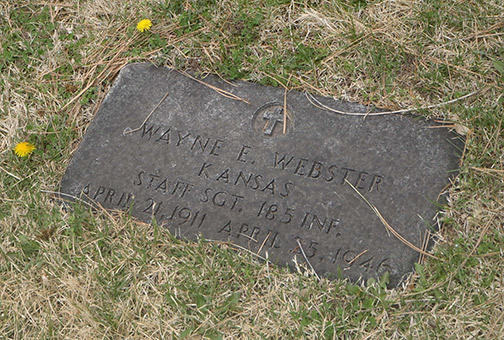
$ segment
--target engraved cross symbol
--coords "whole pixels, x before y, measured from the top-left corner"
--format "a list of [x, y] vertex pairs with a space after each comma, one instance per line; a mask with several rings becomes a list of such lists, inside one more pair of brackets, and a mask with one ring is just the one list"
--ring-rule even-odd
[[267, 135], [271, 135], [277, 123], [283, 123], [284, 121], [283, 107], [277, 107], [276, 110], [272, 111], [268, 111], [264, 112], [263, 117], [263, 119], [267, 121], [263, 129], [264, 134]]

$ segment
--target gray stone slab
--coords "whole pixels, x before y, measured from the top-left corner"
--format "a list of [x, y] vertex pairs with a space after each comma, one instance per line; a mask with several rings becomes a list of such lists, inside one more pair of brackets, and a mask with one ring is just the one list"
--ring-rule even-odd
[[[124, 68], [103, 103], [69, 165], [61, 184], [61, 193], [94, 201], [108, 209], [130, 209], [133, 216], [149, 223], [153, 217], [177, 236], [193, 240], [202, 235], [205, 239], [231, 241], [279, 264], [294, 266], [294, 260], [307, 266], [306, 258], [319, 275], [333, 278], [340, 274], [353, 280], [377, 278], [389, 270], [392, 285], [397, 284], [405, 274], [412, 270], [420, 255], [391, 234], [365, 200], [374, 205], [390, 226], [412, 244], [421, 248], [423, 236], [437, 213], [435, 202], [456, 168], [460, 152], [458, 138], [443, 128], [432, 128], [433, 122], [410, 116], [356, 116], [340, 115], [315, 107], [303, 93], [292, 91], [286, 96], [287, 114], [284, 135], [284, 90], [241, 81], [227, 82], [210, 75], [203, 82], [234, 94], [243, 100], [232, 99], [210, 87], [167, 68], [159, 68], [146, 64], [131, 64]], [[345, 112], [366, 112], [366, 106], [316, 96], [321, 103]], [[145, 117], [161, 103], [144, 124]]]

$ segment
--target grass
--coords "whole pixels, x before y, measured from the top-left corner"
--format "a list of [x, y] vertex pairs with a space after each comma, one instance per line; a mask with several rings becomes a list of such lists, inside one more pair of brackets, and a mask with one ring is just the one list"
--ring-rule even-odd
[[[263, 0], [134, 1], [128, 0], [49, 1], [9, 0], [0, 2], [0, 136], [0, 339], [383, 339], [504, 339], [504, 155], [503, 121], [504, 117], [504, 8], [500, 0], [406, 1], [323, 0], [319, 1]], [[120, 67], [139, 60], [202, 73], [216, 73], [227, 79], [239, 78], [270, 85], [306, 90], [392, 110], [438, 104], [480, 89], [477, 95], [450, 105], [419, 112], [426, 117], [450, 122], [468, 135], [459, 176], [450, 189], [450, 200], [440, 218], [441, 224], [432, 253], [440, 260], [426, 259], [400, 288], [386, 289], [382, 281], [359, 286], [344, 281], [318, 282], [316, 278], [259, 263], [246, 254], [237, 254], [226, 245], [203, 242], [190, 244], [178, 241], [157, 226], [138, 223], [123, 214], [91, 213], [86, 206], [76, 206], [73, 212], [63, 210], [46, 191], [55, 190], [70, 159]], [[20, 141], [31, 141], [38, 149], [28, 158], [17, 158], [11, 149]], [[138, 33], [134, 25], [145, 17], [154, 22], [150, 32]]]

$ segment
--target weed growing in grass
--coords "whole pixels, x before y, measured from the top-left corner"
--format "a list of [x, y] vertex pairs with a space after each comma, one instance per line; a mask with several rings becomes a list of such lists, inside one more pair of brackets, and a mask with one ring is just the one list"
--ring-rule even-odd
[[15, 154], [20, 157], [26, 157], [30, 155], [36, 148], [35, 146], [28, 142], [21, 142], [17, 144], [14, 149]]
[[138, 22], [137, 26], [137, 30], [141, 32], [149, 31], [150, 30], [152, 26], [152, 22], [148, 19], [144, 19], [139, 22]]

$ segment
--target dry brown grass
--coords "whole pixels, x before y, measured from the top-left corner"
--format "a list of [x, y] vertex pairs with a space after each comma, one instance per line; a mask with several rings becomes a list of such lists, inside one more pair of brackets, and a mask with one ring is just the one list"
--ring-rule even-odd
[[[177, 15], [156, 16], [152, 32], [167, 41], [168, 49], [150, 48], [150, 35], [133, 31], [138, 18], [151, 17], [160, 1], [22, 1], [0, 1], [2, 45], [15, 44], [21, 51], [37, 45], [37, 39], [49, 32], [43, 53], [8, 62], [2, 67], [0, 99], [0, 339], [97, 339], [177, 339], [188, 329], [188, 338], [207, 339], [266, 339], [329, 338], [329, 327], [337, 331], [331, 338], [374, 339], [504, 339], [504, 207], [503, 82], [493, 63], [504, 58], [504, 7], [499, 0], [442, 2], [439, 10], [435, 1], [376, 1], [361, 9], [350, 8], [341, 1], [320, 1], [311, 6], [294, 3], [256, 6], [268, 9], [254, 39], [241, 46], [235, 32], [244, 24], [238, 16], [255, 12], [254, 6], [239, 8], [233, 0], [218, 1], [200, 28], [181, 33]], [[362, 287], [356, 294], [342, 282], [317, 281], [254, 261], [247, 254], [235, 255], [224, 245], [220, 248], [207, 244], [183, 244], [171, 239], [163, 231], [158, 238], [151, 226], [130, 221], [125, 217], [65, 212], [41, 190], [55, 190], [72, 152], [78, 144], [121, 66], [136, 60], [204, 72], [224, 73], [219, 66], [233, 58], [223, 49], [242, 48], [248, 58], [238, 61], [247, 79], [258, 81], [275, 78], [286, 86], [391, 109], [434, 105], [482, 88], [478, 96], [421, 114], [466, 126], [469, 133], [460, 176], [450, 189], [450, 201], [434, 252], [446, 261], [425, 260], [424, 275], [414, 274], [402, 287], [384, 292], [375, 286]], [[314, 68], [288, 67], [300, 44], [328, 52]], [[11, 151], [14, 144], [29, 137], [39, 142], [40, 154], [29, 161], [16, 159]], [[28, 24], [15, 16], [21, 13], [38, 14], [47, 7], [47, 20]], [[214, 287], [214, 296], [202, 289], [198, 294], [209, 297], [208, 308], [198, 302], [197, 287]], [[237, 303], [221, 312], [233, 293], [241, 293]], [[187, 0], [183, 5], [189, 11], [198, 5]], [[21, 34], [22, 39], [12, 38], [12, 33]], [[364, 305], [368, 297], [373, 306]], [[74, 38], [64, 38], [72, 31]]]

